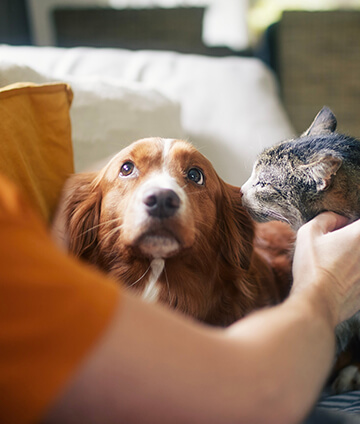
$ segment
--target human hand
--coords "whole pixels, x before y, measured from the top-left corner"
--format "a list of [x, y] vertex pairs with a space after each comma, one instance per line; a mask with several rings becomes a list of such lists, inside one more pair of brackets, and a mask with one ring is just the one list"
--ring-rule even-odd
[[329, 311], [334, 326], [355, 314], [360, 308], [360, 220], [346, 226], [348, 219], [342, 216], [329, 212], [324, 212], [298, 230], [293, 266], [293, 272], [294, 282], [292, 290], [292, 295], [310, 295], [309, 299], [315, 300], [320, 307], [325, 307]]

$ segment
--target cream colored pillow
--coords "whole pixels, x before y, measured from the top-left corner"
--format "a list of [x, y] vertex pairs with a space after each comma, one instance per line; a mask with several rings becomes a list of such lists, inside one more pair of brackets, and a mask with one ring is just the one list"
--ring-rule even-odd
[[69, 111], [73, 96], [71, 88], [67, 84], [61, 83], [38, 85], [28, 83], [12, 84], [0, 89], [0, 173], [5, 175], [17, 184], [22, 190], [36, 209], [47, 222], [51, 220], [64, 181], [74, 170]]

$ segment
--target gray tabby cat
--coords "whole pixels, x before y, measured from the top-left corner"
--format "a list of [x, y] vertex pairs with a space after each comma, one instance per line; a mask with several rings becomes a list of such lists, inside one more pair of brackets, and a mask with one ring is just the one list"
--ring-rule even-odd
[[360, 141], [356, 139], [335, 132], [337, 122], [335, 117], [329, 108], [324, 107], [318, 114], [309, 128], [303, 135], [297, 138], [282, 142], [262, 152], [255, 163], [251, 177], [242, 187], [243, 203], [249, 210], [252, 216], [258, 221], [281, 220], [287, 222], [296, 230], [303, 224], [323, 211], [333, 211], [346, 216], [353, 220], [360, 218]]
[[[354, 138], [340, 134], [335, 132], [337, 121], [330, 108], [324, 107], [315, 118], [309, 129], [298, 138], [284, 141], [262, 152], [258, 157], [249, 180], [242, 186], [243, 204], [255, 220], [260, 221], [278, 220], [287, 222], [296, 230], [302, 225], [323, 211], [332, 211], [346, 216], [353, 220], [360, 218], [360, 141]], [[351, 343], [360, 341], [360, 312], [337, 328], [338, 352], [344, 351]], [[342, 371], [335, 383], [335, 387], [338, 392], [360, 387], [360, 370], [354, 366], [349, 366]]]

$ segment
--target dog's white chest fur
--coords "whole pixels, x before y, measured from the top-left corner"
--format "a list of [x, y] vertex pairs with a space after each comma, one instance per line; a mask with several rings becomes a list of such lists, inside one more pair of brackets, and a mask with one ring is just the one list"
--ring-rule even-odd
[[149, 302], [156, 302], [158, 299], [160, 291], [160, 285], [158, 282], [159, 277], [163, 271], [165, 263], [164, 259], [159, 258], [152, 260], [150, 267], [151, 267], [151, 273], [147, 284], [142, 294], [143, 299]]

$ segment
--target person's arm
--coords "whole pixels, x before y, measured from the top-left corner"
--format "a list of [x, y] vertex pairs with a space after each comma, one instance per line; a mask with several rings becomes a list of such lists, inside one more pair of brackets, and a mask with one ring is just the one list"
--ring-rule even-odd
[[[228, 423], [297, 423], [303, 419], [315, 401], [330, 369], [334, 354], [334, 328], [340, 317], [347, 318], [360, 307], [348, 294], [357, 295], [360, 291], [359, 277], [360, 265], [346, 258], [352, 254], [359, 259], [360, 222], [326, 235], [322, 235], [344, 223], [333, 214], [326, 214], [304, 227], [299, 236], [301, 241], [296, 250], [294, 268], [294, 288], [288, 300], [276, 307], [255, 313], [224, 330], [216, 329], [200, 325], [157, 305], [146, 304], [129, 294], [125, 296], [111, 326], [98, 345], [92, 352], [49, 412], [46, 421], [50, 423], [120, 423]], [[331, 269], [331, 276], [323, 267], [324, 259], [319, 251], [312, 264], [313, 249], [321, 249], [326, 258], [326, 267]], [[341, 240], [346, 241], [342, 251], [338, 247]], [[356, 292], [351, 287], [357, 282]], [[342, 263], [341, 271], [336, 268]], [[345, 276], [349, 280], [344, 284]]]

